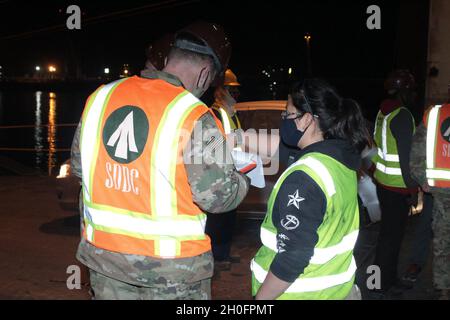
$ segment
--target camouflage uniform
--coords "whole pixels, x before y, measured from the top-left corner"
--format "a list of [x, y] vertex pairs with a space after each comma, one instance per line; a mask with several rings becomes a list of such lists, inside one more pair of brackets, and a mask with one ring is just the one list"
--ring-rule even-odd
[[175, 283], [164, 279], [161, 281], [165, 285], [148, 287], [131, 285], [127, 283], [113, 279], [95, 271], [90, 270], [90, 279], [93, 290], [93, 298], [97, 300], [207, 300], [211, 299], [211, 279], [205, 279], [192, 284], [179, 282]]
[[[436, 289], [441, 290], [446, 290], [450, 289], [450, 188], [439, 188], [431, 187], [430, 190], [434, 197], [433, 218], [432, 225], [434, 237], [433, 240], [433, 251], [434, 255], [433, 266], [433, 281]], [[422, 185], [427, 184], [426, 173], [426, 144], [427, 130], [423, 123], [418, 128], [413, 139], [410, 161], [411, 172], [416, 181]]]
[[[211, 251], [195, 257], [175, 259], [160, 259], [152, 257], [122, 254], [97, 248], [82, 238], [78, 248], [77, 259], [91, 270], [91, 285], [97, 299], [210, 299], [210, 280], [213, 274], [213, 260]], [[183, 153], [183, 157], [194, 201], [202, 210], [212, 213], [218, 213], [227, 212], [236, 208], [247, 194], [249, 186], [247, 178], [243, 175], [237, 172], [231, 159], [230, 152], [223, 136], [217, 127], [214, 117], [208, 112], [197, 121], [191, 139]], [[80, 128], [79, 124], [72, 144], [71, 157], [72, 171], [77, 177], [82, 177], [81, 157], [79, 148]], [[181, 86], [181, 82], [176, 77], [163, 72], [155, 71], [150, 78], [162, 79], [174, 85]], [[194, 134], [201, 131], [201, 135]]]

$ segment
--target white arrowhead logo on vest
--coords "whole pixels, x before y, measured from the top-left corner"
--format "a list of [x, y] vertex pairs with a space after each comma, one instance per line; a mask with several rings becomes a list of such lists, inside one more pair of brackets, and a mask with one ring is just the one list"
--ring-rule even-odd
[[441, 128], [441, 132], [442, 136], [445, 141], [450, 142], [450, 118], [446, 118], [442, 123]]
[[121, 158], [127, 160], [128, 158], [128, 151], [138, 153], [138, 151], [135, 140], [134, 132], [133, 111], [131, 111], [110, 138], [107, 145], [113, 147], [116, 145], [115, 153], [115, 157]]
[[103, 130], [103, 143], [110, 157], [120, 163], [129, 163], [139, 158], [145, 147], [148, 136], [149, 126], [146, 114], [142, 109], [132, 106], [124, 106], [112, 112], [105, 123]]
[[445, 133], [444, 132], [444, 137], [449, 137], [450, 135], [450, 125], [449, 127]]

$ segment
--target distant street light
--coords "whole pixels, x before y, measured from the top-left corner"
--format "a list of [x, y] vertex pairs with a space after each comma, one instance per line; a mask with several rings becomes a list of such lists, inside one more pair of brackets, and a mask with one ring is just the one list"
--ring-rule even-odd
[[124, 77], [128, 77], [130, 73], [129, 68], [129, 64], [124, 64], [123, 67], [122, 71], [122, 75], [120, 76]]
[[109, 74], [110, 73], [110, 69], [109, 68], [105, 68], [104, 71], [105, 74]]
[[308, 32], [304, 37], [305, 41], [306, 39], [307, 51], [307, 68], [308, 76], [310, 76], [312, 75], [312, 71], [311, 54], [311, 50], [310, 41], [312, 37], [311, 36]]
[[41, 70], [40, 66], [36, 66], [35, 69], [36, 71], [40, 71]]
[[289, 68], [288, 70], [288, 74], [291, 75], [293, 70], [291, 69], [293, 68]]
[[48, 69], [50, 73], [55, 73], [56, 71], [56, 67], [52, 65], [50, 65]]

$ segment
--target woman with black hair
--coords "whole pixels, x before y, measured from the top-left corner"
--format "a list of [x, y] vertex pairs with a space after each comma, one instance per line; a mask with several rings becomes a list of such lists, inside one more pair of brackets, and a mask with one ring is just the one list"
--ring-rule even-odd
[[364, 120], [358, 105], [352, 100], [341, 98], [331, 86], [319, 79], [313, 79], [294, 86], [288, 99], [286, 111], [282, 113], [281, 137], [286, 144], [299, 147], [301, 151], [300, 158], [282, 174], [275, 185], [268, 202], [268, 210], [261, 228], [261, 238], [263, 245], [251, 262], [253, 295], [258, 299], [360, 299], [359, 289], [354, 285], [356, 267], [353, 252], [359, 229], [359, 212], [357, 196], [357, 171], [360, 167], [361, 161], [360, 154], [368, 143], [368, 136]]

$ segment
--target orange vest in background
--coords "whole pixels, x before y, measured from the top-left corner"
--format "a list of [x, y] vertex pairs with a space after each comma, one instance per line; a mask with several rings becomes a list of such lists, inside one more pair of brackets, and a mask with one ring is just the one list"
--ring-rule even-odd
[[450, 188], [450, 104], [444, 105], [437, 105], [429, 109], [424, 116], [424, 123], [427, 128], [427, 152], [427, 174], [428, 184], [433, 187], [444, 188]]
[[84, 217], [85, 221], [84, 238], [98, 248], [120, 253], [163, 258], [180, 258], [196, 256], [211, 250], [210, 239], [203, 233], [207, 215], [194, 203], [182, 156], [184, 148], [189, 141], [196, 121], [210, 109], [186, 90], [159, 79], [144, 79], [137, 76], [117, 81], [101, 87], [89, 98], [83, 114], [81, 137], [81, 151], [83, 179]]

